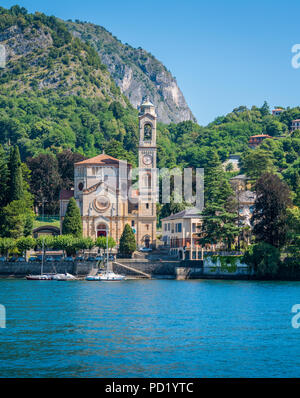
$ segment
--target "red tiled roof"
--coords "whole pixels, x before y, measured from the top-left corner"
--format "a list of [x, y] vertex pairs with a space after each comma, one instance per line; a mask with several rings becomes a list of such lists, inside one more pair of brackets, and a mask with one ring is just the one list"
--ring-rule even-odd
[[62, 189], [60, 192], [60, 200], [67, 200], [72, 199], [70, 198], [74, 196], [74, 190], [68, 190]]
[[75, 163], [75, 165], [104, 165], [118, 163], [121, 161], [113, 157], [103, 153], [92, 158], [84, 160], [80, 162]]
[[267, 137], [272, 138], [272, 137], [266, 134], [261, 134], [259, 135], [255, 135], [250, 137], [250, 140], [252, 138]]
[[292, 121], [292, 123], [296, 122], [300, 122], [300, 119], [296, 119]]

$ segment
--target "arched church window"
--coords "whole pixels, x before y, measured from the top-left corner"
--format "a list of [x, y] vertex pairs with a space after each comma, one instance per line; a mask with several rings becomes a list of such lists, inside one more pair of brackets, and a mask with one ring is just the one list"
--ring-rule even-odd
[[148, 123], [146, 125], [145, 123], [144, 130], [144, 141], [151, 141], [152, 139], [152, 125]]

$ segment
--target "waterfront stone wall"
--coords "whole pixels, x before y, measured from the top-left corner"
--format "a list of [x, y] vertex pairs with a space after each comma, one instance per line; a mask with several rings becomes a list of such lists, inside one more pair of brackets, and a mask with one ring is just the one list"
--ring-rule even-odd
[[128, 269], [118, 264], [119, 263], [126, 265], [137, 270], [139, 270], [147, 274], [151, 275], [151, 277], [160, 277], [158, 276], [167, 277], [171, 277], [176, 278], [176, 268], [180, 265], [180, 261], [155, 261], [147, 260], [143, 261], [136, 259], [117, 259], [117, 263], [114, 263], [113, 264], [113, 271], [127, 276], [139, 277], [142, 275], [137, 272]]
[[224, 256], [223, 259], [230, 258], [230, 262], [226, 263], [226, 261], [222, 261], [222, 257], [208, 257], [204, 258], [203, 265], [203, 275], [237, 275], [235, 276], [242, 275], [251, 275], [251, 272], [248, 266], [242, 262], [241, 257], [233, 256], [230, 257]]
[[[67, 272], [74, 275], [83, 276], [88, 275], [92, 269], [97, 267], [97, 262], [89, 262], [85, 261], [79, 262], [73, 261], [75, 262], [45, 262], [43, 269], [43, 273], [63, 273]], [[33, 275], [39, 275], [41, 271], [41, 262], [0, 262], [0, 276], [9, 277], [9, 276], [16, 277], [23, 277], [30, 274]]]
[[[221, 261], [205, 257], [204, 261], [186, 261], [172, 260], [168, 261], [139, 259], [118, 259], [112, 265], [113, 271], [131, 277], [145, 277], [138, 270], [150, 275], [150, 277], [157, 278], [161, 277], [168, 278], [186, 279], [209, 278], [246, 278], [250, 276], [249, 268], [238, 259], [235, 265], [224, 266]], [[63, 273], [67, 272], [74, 275], [83, 277], [87, 275], [97, 268], [97, 261], [92, 262], [85, 261], [79, 262], [76, 261], [72, 262], [45, 262], [43, 270], [44, 273]], [[36, 275], [40, 274], [41, 266], [41, 262], [20, 262], [0, 262], [0, 277], [24, 277], [29, 274]], [[134, 269], [129, 269], [121, 266], [120, 263], [124, 265]]]
[[252, 273], [248, 266], [241, 261], [241, 257], [233, 256], [228, 256], [218, 257], [208, 257], [204, 258], [203, 262], [195, 261], [195, 265], [191, 260], [187, 265], [184, 261], [176, 270], [176, 277], [178, 280], [191, 279], [196, 279], [200, 278], [207, 279], [211, 278], [214, 279], [249, 279]]

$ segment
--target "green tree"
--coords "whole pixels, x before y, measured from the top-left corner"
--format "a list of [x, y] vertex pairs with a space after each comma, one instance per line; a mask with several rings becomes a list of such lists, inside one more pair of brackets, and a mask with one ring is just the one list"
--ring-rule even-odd
[[12, 238], [0, 238], [0, 251], [2, 255], [5, 255], [6, 259], [8, 256], [10, 251], [14, 250], [16, 247], [16, 240]]
[[256, 197], [255, 206], [252, 219], [251, 221], [253, 225], [253, 233], [257, 242], [264, 242], [277, 247], [281, 247], [286, 243], [288, 227], [287, 222], [287, 208], [292, 206], [290, 190], [285, 182], [281, 181], [277, 175], [266, 173], [264, 173], [257, 182], [255, 187], [256, 191]]
[[0, 209], [5, 206], [8, 202], [8, 191], [9, 177], [9, 173], [7, 165], [7, 156], [1, 144], [0, 146]]
[[265, 150], [257, 148], [257, 149], [250, 151], [244, 153], [241, 160], [242, 166], [242, 171], [246, 173], [249, 178], [253, 181], [256, 181], [262, 174], [274, 171], [274, 165], [271, 154]]
[[25, 200], [14, 200], [4, 207], [2, 213], [2, 218], [1, 235], [5, 237], [11, 237], [16, 239], [22, 237], [23, 235], [27, 236], [31, 233], [32, 227], [32, 221], [34, 217], [32, 210], [28, 208], [28, 205]]
[[135, 236], [129, 224], [126, 224], [123, 231], [120, 241], [119, 250], [121, 254], [131, 256], [132, 254], [136, 249], [136, 243]]
[[78, 207], [74, 198], [71, 198], [68, 204], [67, 210], [63, 221], [62, 227], [62, 231], [63, 235], [71, 235], [75, 237], [82, 237], [82, 221], [79, 208]]
[[75, 254], [77, 249], [77, 239], [72, 235], [59, 235], [54, 238], [53, 244], [53, 248], [57, 250], [64, 250], [62, 251], [68, 255], [66, 256], [70, 256]]
[[58, 214], [59, 206], [58, 204], [59, 194], [62, 184], [58, 169], [58, 163], [56, 157], [52, 154], [41, 154], [36, 157], [27, 159], [27, 165], [31, 171], [30, 188], [34, 198], [35, 206], [39, 208], [43, 207], [43, 211], [47, 214]]
[[262, 242], [251, 246], [245, 254], [244, 253], [243, 261], [252, 268], [256, 275], [261, 276], [275, 276], [278, 272], [280, 264], [280, 253], [279, 249], [265, 242]]
[[199, 243], [203, 246], [206, 244], [216, 244], [220, 242], [223, 242], [227, 249], [230, 250], [239, 234], [240, 230], [237, 224], [237, 214], [233, 212], [226, 211], [222, 206], [214, 205], [208, 205], [202, 213], [203, 219], [200, 229], [199, 238], [200, 236]]
[[233, 192], [227, 179], [218, 155], [214, 150], [209, 150], [207, 154], [208, 158], [207, 164], [204, 170], [204, 185], [205, 207], [211, 204], [216, 205], [224, 206], [230, 196], [232, 196]]
[[24, 187], [21, 161], [18, 146], [13, 146], [10, 152], [9, 163], [8, 162], [10, 179], [9, 186], [9, 201], [18, 201], [24, 199]]
[[16, 246], [22, 255], [25, 254], [26, 257], [26, 251], [27, 251], [34, 248], [36, 245], [36, 241], [34, 238], [30, 237], [20, 237], [16, 242]]
[[300, 209], [295, 206], [287, 209], [287, 223], [288, 227], [287, 234], [287, 240], [286, 244], [285, 251], [294, 263], [298, 263], [300, 266]]
[[97, 238], [95, 242], [95, 246], [100, 249], [105, 250], [106, 248], [106, 237], [102, 236], [101, 236]]
[[74, 185], [74, 164], [83, 160], [87, 158], [86, 157], [79, 153], [73, 153], [70, 149], [57, 153], [56, 157], [58, 162], [58, 171], [60, 175], [61, 183], [61, 184], [64, 188], [65, 189], [70, 189], [75, 186]]
[[268, 101], [264, 101], [264, 103], [262, 107], [261, 106], [260, 111], [262, 115], [262, 116], [266, 116], [270, 114], [270, 108], [267, 102]]
[[110, 249], [114, 248], [116, 245], [116, 244], [115, 240], [111, 237], [109, 236], [106, 241], [106, 237], [102, 236], [100, 237], [98, 237], [95, 242], [96, 246], [97, 247], [105, 251], [103, 252], [106, 252], [108, 246], [108, 249]]

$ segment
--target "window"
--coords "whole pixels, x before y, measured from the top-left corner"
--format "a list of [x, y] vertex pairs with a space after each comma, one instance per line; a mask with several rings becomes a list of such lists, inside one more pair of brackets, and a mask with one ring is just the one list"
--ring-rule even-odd
[[146, 204], [146, 209], [149, 209], [149, 203]]
[[192, 232], [196, 232], [196, 225], [194, 222], [192, 225]]
[[131, 222], [131, 226], [134, 227], [135, 225], [135, 221], [133, 219]]
[[144, 129], [144, 141], [151, 141], [152, 139], [152, 127], [150, 123], [146, 123], [148, 124], [145, 124]]
[[182, 231], [182, 225], [180, 222], [178, 225], [178, 232], [181, 233]]

